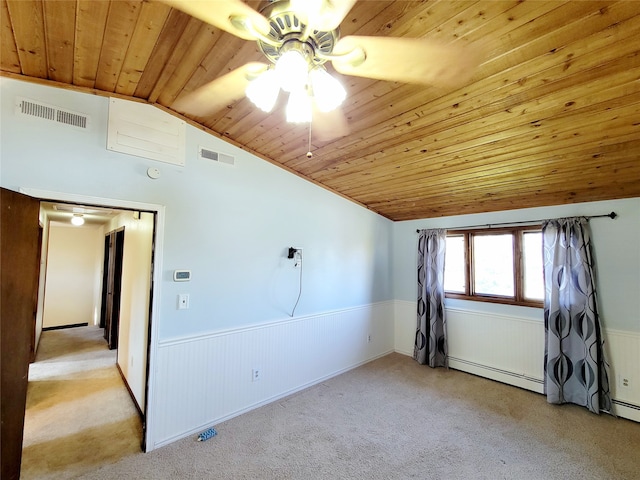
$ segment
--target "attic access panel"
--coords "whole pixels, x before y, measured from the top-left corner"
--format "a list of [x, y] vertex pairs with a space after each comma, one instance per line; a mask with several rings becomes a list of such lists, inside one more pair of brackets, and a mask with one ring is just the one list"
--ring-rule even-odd
[[186, 123], [153, 106], [114, 98], [110, 98], [107, 143], [107, 148], [113, 151], [181, 166], [185, 166], [185, 145]]

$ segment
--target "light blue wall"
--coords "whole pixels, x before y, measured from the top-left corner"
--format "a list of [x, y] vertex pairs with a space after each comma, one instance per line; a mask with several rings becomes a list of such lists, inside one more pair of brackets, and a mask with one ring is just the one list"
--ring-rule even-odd
[[[185, 168], [106, 150], [109, 99], [0, 77], [1, 97], [1, 129], [0, 184], [12, 190], [28, 188], [155, 204], [166, 206], [161, 309], [159, 323], [159, 340], [194, 335], [285, 318], [290, 314], [298, 293], [298, 270], [285, 258], [287, 246], [303, 247], [303, 291], [295, 316], [353, 307], [393, 299], [390, 274], [392, 222], [206, 133], [187, 125], [187, 159]], [[89, 115], [92, 123], [88, 132], [34, 118], [25, 118], [14, 113], [15, 96], [22, 96]], [[197, 159], [198, 144], [235, 156], [235, 166], [230, 166]], [[172, 281], [173, 269], [192, 269], [192, 282], [176, 283]], [[190, 310], [176, 310], [178, 293], [190, 293]], [[148, 179], [146, 172], [150, 165], [160, 169], [162, 176], [157, 180]]]
[[[417, 296], [416, 273], [417, 228], [451, 228], [514, 221], [522, 221], [573, 216], [605, 214], [614, 211], [620, 216], [614, 220], [605, 218], [590, 220], [597, 272], [600, 308], [605, 328], [640, 332], [640, 198], [628, 199], [526, 209], [400, 222], [393, 224], [393, 296], [397, 300], [415, 301]], [[446, 305], [478, 311], [536, 319], [542, 319], [542, 309], [449, 299]]]

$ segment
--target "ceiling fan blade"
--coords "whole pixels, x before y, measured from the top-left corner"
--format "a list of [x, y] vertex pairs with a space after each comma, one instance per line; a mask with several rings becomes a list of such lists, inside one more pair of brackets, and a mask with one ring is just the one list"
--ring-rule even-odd
[[[252, 29], [256, 30], [266, 36], [270, 30], [270, 26], [268, 20], [262, 15], [247, 5], [241, 0], [160, 0], [160, 1], [189, 15], [246, 40], [256, 40], [257, 36], [253, 33]], [[234, 18], [238, 21], [232, 22]]]
[[267, 64], [259, 62], [250, 62], [202, 86], [195, 90], [177, 98], [177, 100], [170, 107], [179, 112], [192, 116], [201, 117], [217, 111], [230, 104], [244, 97], [246, 89], [250, 81], [268, 68]]
[[351, 9], [357, 0], [291, 0], [290, 4], [293, 11], [308, 25], [313, 29], [324, 32], [333, 30], [339, 26]]
[[328, 112], [324, 112], [314, 107], [312, 115], [312, 122], [311, 126], [314, 137], [321, 141], [328, 141], [347, 136], [350, 132], [347, 121], [341, 109], [337, 108]]
[[383, 80], [432, 85], [440, 87], [460, 86], [469, 79], [480, 62], [480, 56], [475, 47], [467, 46], [443, 45], [428, 39], [393, 37], [348, 36], [340, 39], [333, 51], [335, 55], [345, 55], [332, 60], [334, 67], [339, 73]]

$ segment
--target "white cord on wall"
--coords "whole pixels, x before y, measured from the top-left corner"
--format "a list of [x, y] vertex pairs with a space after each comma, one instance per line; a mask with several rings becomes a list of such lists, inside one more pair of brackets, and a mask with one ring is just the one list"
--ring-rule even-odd
[[289, 317], [293, 317], [301, 296], [302, 290], [302, 271], [303, 267], [302, 254], [302, 250], [297, 250], [294, 254], [294, 263], [295, 261], [294, 268], [299, 266], [300, 270], [299, 277], [299, 289], [298, 296], [292, 311]]

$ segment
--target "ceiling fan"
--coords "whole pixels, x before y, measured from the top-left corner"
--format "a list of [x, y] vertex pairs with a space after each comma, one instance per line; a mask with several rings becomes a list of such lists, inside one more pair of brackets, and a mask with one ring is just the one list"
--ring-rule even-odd
[[348, 131], [346, 121], [338, 108], [346, 96], [346, 91], [339, 81], [326, 70], [324, 64], [329, 61], [338, 73], [382, 80], [447, 87], [460, 84], [470, 76], [477, 59], [471, 50], [449, 45], [443, 45], [423, 38], [352, 36], [340, 38], [339, 26], [357, 0], [272, 0], [258, 12], [240, 0], [160, 0], [165, 3], [190, 15], [241, 38], [256, 41], [270, 63], [250, 62], [177, 99], [171, 108], [189, 115], [200, 117], [216, 111], [246, 96], [267, 113], [274, 107], [281, 89], [290, 94], [286, 112], [288, 122], [310, 122], [313, 115], [314, 130], [322, 141], [346, 135]]

